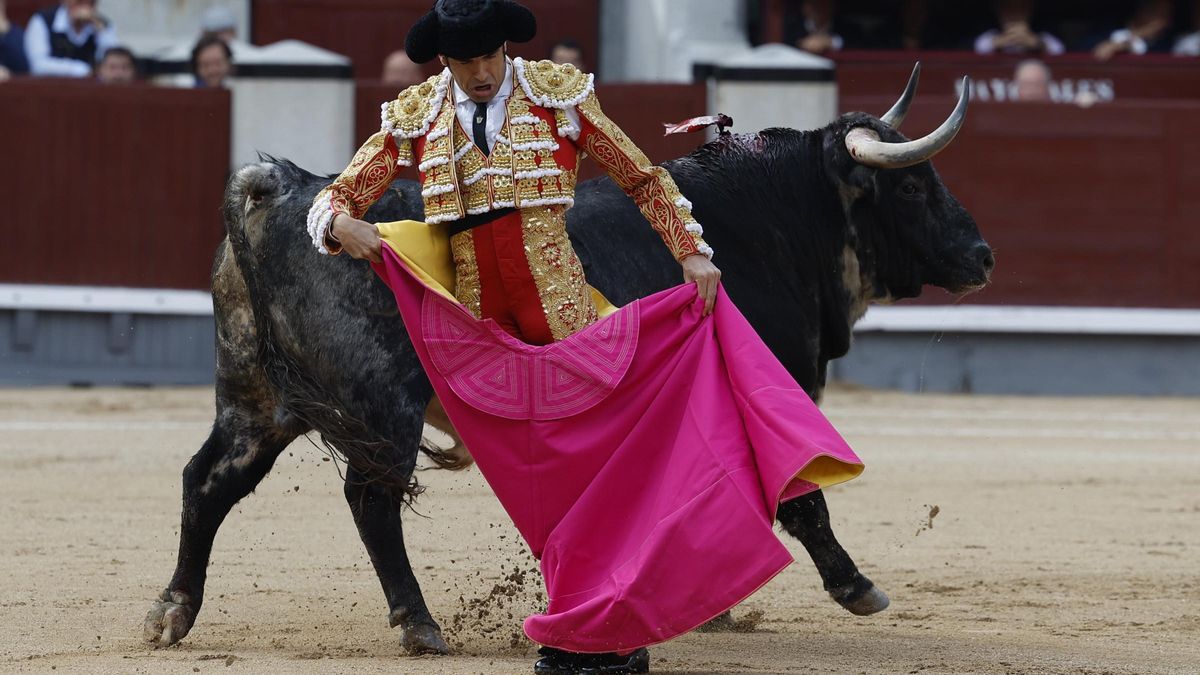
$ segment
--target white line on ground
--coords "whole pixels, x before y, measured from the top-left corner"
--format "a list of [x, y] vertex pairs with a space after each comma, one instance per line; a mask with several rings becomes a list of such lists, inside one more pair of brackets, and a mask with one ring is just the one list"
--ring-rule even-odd
[[[822, 410], [826, 415], [860, 419], [865, 418], [875, 419], [916, 418], [973, 422], [977, 420], [1071, 422], [1126, 423], [1139, 424], [1179, 424], [1184, 421], [1198, 424], [1196, 431], [1200, 432], [1200, 423], [1185, 419], [1184, 413], [1163, 414], [1107, 412], [1057, 412], [994, 408], [984, 409], [936, 409], [918, 406], [916, 401], [911, 409], [899, 409], [895, 408], [875, 409], [864, 406], [823, 406]], [[1200, 401], [1196, 406], [1196, 419], [1200, 421]]]
[[164, 431], [206, 429], [212, 427], [212, 421], [202, 422], [161, 422], [130, 420], [118, 421], [111, 420], [99, 421], [48, 421], [0, 421], [0, 432], [7, 431], [66, 432], [71, 431]]
[[1067, 428], [1034, 428], [1022, 427], [1004, 428], [990, 427], [954, 428], [887, 426], [839, 424], [834, 425], [843, 435], [936, 438], [1018, 438], [1151, 441], [1200, 441], [1200, 432], [1160, 430], [1112, 430]]

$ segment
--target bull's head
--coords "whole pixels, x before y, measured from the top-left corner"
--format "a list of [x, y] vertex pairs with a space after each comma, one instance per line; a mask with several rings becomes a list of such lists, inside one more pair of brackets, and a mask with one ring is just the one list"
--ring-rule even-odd
[[880, 119], [864, 113], [849, 113], [827, 128], [824, 139], [825, 161], [838, 186], [850, 233], [850, 242], [863, 271], [863, 281], [871, 287], [862, 289], [875, 299], [910, 297], [918, 295], [923, 284], [932, 284], [959, 294], [986, 286], [995, 263], [990, 247], [981, 237], [974, 220], [945, 186], [928, 160], [948, 146], [964, 123], [970, 93], [965, 81], [958, 104], [949, 118], [937, 130], [922, 138], [910, 141], [898, 131], [915, 93], [920, 67], [918, 63], [900, 100]]

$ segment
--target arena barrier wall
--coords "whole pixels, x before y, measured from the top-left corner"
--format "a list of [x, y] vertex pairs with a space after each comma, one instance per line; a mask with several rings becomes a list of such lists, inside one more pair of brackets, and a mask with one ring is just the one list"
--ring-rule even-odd
[[91, 81], [19, 80], [0, 85], [0, 131], [5, 159], [0, 165], [0, 200], [3, 204], [6, 245], [0, 248], [0, 384], [187, 384], [213, 381], [214, 330], [210, 297], [206, 290], [215, 247], [224, 235], [219, 209], [229, 165], [230, 97], [226, 91], [167, 89], [145, 86], [103, 86]]
[[[938, 390], [1200, 394], [1200, 377], [1180, 364], [1200, 363], [1200, 327], [1193, 312], [1200, 297], [1200, 238], [1193, 237], [1187, 215], [1200, 212], [1198, 144], [1193, 128], [1200, 102], [1139, 99], [1081, 108], [1070, 105], [975, 103], [959, 139], [935, 161], [945, 182], [973, 214], [997, 253], [998, 268], [991, 288], [960, 300], [931, 288], [922, 299], [870, 311], [852, 353], [832, 368], [837, 378], [877, 386]], [[106, 88], [89, 82], [21, 80], [0, 87], [0, 124], [8, 150], [0, 179], [8, 213], [10, 244], [1, 255], [0, 308], [0, 382], [182, 383], [211, 380], [211, 311], [179, 299], [207, 287], [213, 249], [222, 236], [219, 207], [229, 160], [229, 98], [226, 92], [127, 87]], [[686, 154], [703, 140], [700, 135], [662, 138], [660, 124], [696, 114], [704, 99], [703, 86], [601, 85], [605, 109], [657, 161]], [[928, 74], [904, 129], [910, 136], [925, 133], [940, 123], [953, 105], [952, 89], [937, 90]], [[173, 312], [147, 313], [144, 299], [96, 311], [86, 303], [113, 288], [152, 289]], [[395, 94], [389, 89], [363, 83], [358, 89], [360, 138], [375, 130], [379, 103]], [[1069, 326], [1078, 307], [1111, 308], [1108, 331], [1044, 329], [1048, 325]], [[843, 98], [842, 108], [881, 112], [893, 103], [897, 86], [890, 78], [888, 92]], [[962, 324], [967, 311], [998, 310], [978, 327]], [[1038, 326], [1022, 323], [1027, 308], [1041, 312]], [[1153, 321], [1132, 308], [1156, 308]], [[951, 303], [953, 315], [928, 312]]]
[[[978, 55], [968, 52], [923, 52], [855, 51], [831, 55], [837, 66], [840, 96], [852, 99], [886, 94], [904, 85], [915, 61], [922, 63], [921, 94], [926, 95], [956, 92], [957, 83], [964, 76], [970, 77], [980, 101], [1001, 102], [1011, 100], [1005, 88], [1022, 56]], [[1200, 99], [1200, 59], [1175, 57], [1164, 54], [1119, 57], [1107, 62], [1098, 62], [1089, 53], [1072, 53], [1043, 59], [1051, 71], [1054, 88], [1061, 88], [1063, 94], [1092, 93], [1098, 102], [1119, 102], [1144, 99], [1185, 101]]]

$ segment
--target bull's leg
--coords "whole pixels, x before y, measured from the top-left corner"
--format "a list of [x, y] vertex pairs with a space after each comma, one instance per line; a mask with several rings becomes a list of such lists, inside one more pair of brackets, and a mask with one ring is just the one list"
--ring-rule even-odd
[[159, 646], [168, 646], [185, 637], [193, 626], [202, 605], [208, 561], [217, 530], [233, 506], [252, 491], [267, 474], [278, 456], [295, 435], [283, 433], [269, 426], [247, 423], [244, 416], [226, 409], [218, 418], [208, 439], [184, 469], [182, 521], [177, 566], [171, 581], [145, 619], [144, 632], [147, 640]]
[[432, 617], [426, 605], [405, 549], [400, 511], [394, 497], [386, 490], [369, 482], [363, 474], [351, 468], [347, 472], [344, 491], [358, 530], [378, 576], [388, 603], [390, 626], [402, 628], [401, 646], [410, 654], [449, 653], [449, 648], [442, 636], [440, 627]]
[[784, 503], [778, 507], [777, 518], [787, 532], [798, 539], [809, 553], [823, 581], [825, 590], [843, 607], [856, 615], [869, 615], [884, 610], [889, 604], [888, 596], [860, 573], [853, 561], [836, 539], [831, 528], [828, 509], [822, 492], [818, 490], [807, 495]]
[[[422, 391], [388, 389], [381, 384], [376, 390], [388, 393], [378, 400], [371, 396], [360, 401], [356, 415], [368, 429], [376, 430], [390, 442], [370, 458], [358, 459], [360, 455], [347, 453], [348, 463], [344, 492], [359, 532], [376, 572], [388, 603], [390, 626], [402, 628], [401, 646], [410, 654], [447, 654], [449, 648], [427, 607], [406, 551], [401, 520], [401, 496], [396, 483], [407, 481], [414, 471], [423, 427], [424, 409], [429, 396], [428, 387]], [[387, 472], [386, 480], [381, 481], [381, 472]]]

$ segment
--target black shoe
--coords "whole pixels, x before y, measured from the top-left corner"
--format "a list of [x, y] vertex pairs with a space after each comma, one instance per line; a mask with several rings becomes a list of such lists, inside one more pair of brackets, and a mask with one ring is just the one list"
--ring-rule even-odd
[[543, 657], [534, 664], [534, 672], [538, 675], [620, 675], [649, 673], [649, 653], [644, 647], [622, 657], [614, 653], [587, 654], [568, 652], [549, 647], [543, 647], [538, 651]]
[[534, 674], [539, 675], [552, 675], [569, 674], [574, 672], [570, 664], [571, 658], [576, 655], [549, 647], [541, 647], [537, 652], [543, 657], [534, 663]]

